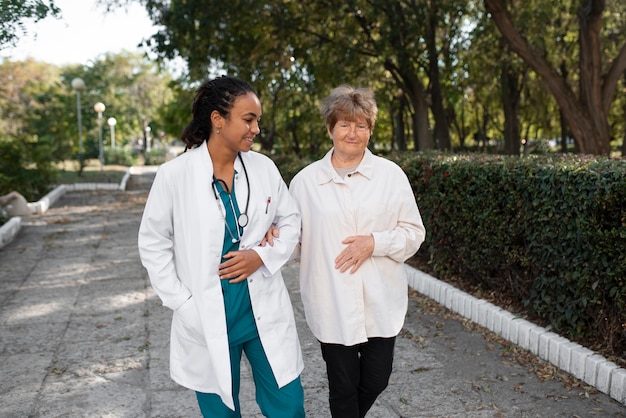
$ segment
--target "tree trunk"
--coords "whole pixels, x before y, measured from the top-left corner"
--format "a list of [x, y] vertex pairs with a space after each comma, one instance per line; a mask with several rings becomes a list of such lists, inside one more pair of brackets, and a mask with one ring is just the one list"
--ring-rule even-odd
[[579, 18], [579, 31], [580, 53], [579, 65], [580, 73], [580, 101], [581, 105], [588, 115], [591, 128], [595, 134], [589, 137], [589, 148], [591, 153], [604, 154], [610, 154], [610, 137], [607, 113], [603, 106], [602, 87], [602, 70], [600, 32], [602, 21], [602, 13], [605, 7], [605, 0], [585, 0], [578, 12]]
[[511, 66], [504, 60], [501, 69], [501, 85], [502, 101], [505, 119], [504, 128], [504, 152], [506, 155], [519, 156], [521, 143], [520, 134], [520, 127], [518, 113], [520, 94], [518, 84], [515, 75], [511, 73]]
[[608, 117], [608, 109], [617, 85], [614, 75], [616, 71], [624, 71], [626, 67], [626, 44], [621, 50], [611, 66], [604, 85], [602, 86], [600, 37], [601, 17], [605, 4], [605, 0], [585, 0], [579, 11], [580, 35], [580, 70], [581, 74], [580, 91], [580, 99], [578, 99], [568, 84], [547, 61], [516, 29], [506, 8], [504, 0], [485, 0], [486, 7], [498, 29], [513, 51], [519, 55], [544, 81], [548, 91], [553, 95], [567, 122], [580, 152], [594, 154], [610, 154]]
[[276, 125], [273, 123], [269, 130], [262, 135], [258, 135], [258, 141], [261, 145], [261, 149], [265, 151], [270, 152], [273, 148], [275, 142], [276, 130]]
[[[562, 153], [568, 153], [568, 148], [567, 141], [569, 136], [567, 123], [563, 114], [562, 110], [559, 109], [559, 118], [561, 134], [561, 138], [560, 145]], [[562, 61], [560, 67], [560, 73], [564, 80], [568, 79], [569, 72], [565, 61]]]
[[405, 130], [404, 115], [406, 107], [406, 98], [404, 94], [400, 93], [396, 99], [397, 106], [392, 106], [391, 113], [392, 117], [393, 131], [393, 137], [392, 148], [395, 143], [397, 150], [403, 152], [407, 150], [407, 146]]
[[[621, 151], [621, 155], [622, 157], [626, 157], [626, 130], [625, 128], [622, 143]], [[626, 126], [626, 102], [624, 102], [623, 106], [624, 122]], [[623, 77], [623, 82], [626, 87], [626, 72], [624, 72]]]
[[408, 89], [407, 93], [409, 96], [410, 102], [413, 108], [412, 121], [412, 129], [415, 151], [425, 151], [433, 149], [433, 142], [431, 134], [428, 113], [429, 109], [426, 92], [416, 75], [411, 74], [404, 79]]
[[560, 110], [559, 112], [560, 122], [561, 138], [560, 145], [562, 154], [563, 153], [567, 153], [568, 149], [567, 142], [568, 137], [567, 124], [564, 117], [562, 112]]
[[429, 66], [430, 94], [432, 102], [432, 111], [435, 122], [434, 133], [434, 139], [438, 150], [451, 150], [451, 143], [448, 120], [444, 106], [441, 90], [439, 71], [439, 55], [436, 43], [436, 34], [438, 23], [438, 13], [436, 0], [430, 1], [429, 20], [429, 24], [426, 30], [426, 41], [429, 58]]
[[428, 104], [426, 91], [416, 74], [411, 66], [402, 67], [396, 66], [391, 60], [387, 60], [384, 65], [386, 70], [390, 71], [398, 86], [404, 93], [408, 99], [408, 103], [413, 108], [410, 108], [412, 123], [412, 133], [414, 146], [414, 150], [419, 151], [431, 150], [434, 146], [430, 132], [428, 113], [429, 108]]
[[[474, 140], [476, 143], [479, 150], [483, 152], [486, 150], [487, 142], [488, 139], [486, 134], [489, 117], [486, 112], [484, 106], [479, 105], [474, 107], [475, 115], [474, 115], [476, 126], [476, 132], [474, 135]], [[482, 109], [482, 114], [480, 112]]]
[[412, 102], [414, 109], [413, 118], [413, 129], [414, 149], [418, 151], [425, 151], [433, 149], [433, 141], [430, 129], [428, 114], [428, 104], [424, 97], [413, 97]]

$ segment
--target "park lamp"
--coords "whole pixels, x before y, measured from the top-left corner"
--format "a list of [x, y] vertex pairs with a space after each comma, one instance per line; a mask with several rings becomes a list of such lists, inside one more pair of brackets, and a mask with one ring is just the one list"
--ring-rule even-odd
[[107, 124], [108, 124], [110, 128], [111, 138], [111, 148], [114, 149], [115, 147], [115, 126], [117, 122], [117, 120], [113, 117], [111, 117], [107, 119]]
[[101, 167], [101, 171], [103, 169], [104, 161], [103, 147], [102, 128], [102, 114], [105, 110], [105, 106], [102, 102], [98, 102], [94, 105], [94, 109], [98, 114], [99, 139], [99, 158]]
[[81, 106], [80, 93], [85, 87], [85, 83], [83, 79], [76, 77], [71, 82], [71, 87], [76, 91], [77, 99], [77, 117], [78, 129], [79, 151], [79, 160], [82, 168], [83, 150], [82, 127]]

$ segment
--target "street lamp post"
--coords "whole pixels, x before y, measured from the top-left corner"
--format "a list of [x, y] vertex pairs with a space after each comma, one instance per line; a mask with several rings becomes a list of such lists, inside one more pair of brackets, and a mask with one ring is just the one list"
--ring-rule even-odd
[[105, 110], [105, 106], [102, 102], [98, 102], [94, 105], [94, 109], [98, 114], [99, 139], [99, 158], [101, 167], [101, 171], [103, 169], [104, 161], [103, 147], [102, 128], [102, 114]]
[[151, 150], [151, 140], [150, 136], [151, 128], [150, 126], [146, 126], [145, 128], [146, 140], [146, 151], [148, 154]]
[[83, 158], [83, 151], [82, 128], [81, 105], [80, 94], [80, 90], [84, 89], [85, 85], [84, 81], [80, 78], [74, 78], [71, 83], [72, 89], [76, 90], [77, 100], [77, 116], [78, 128], [79, 150], [79, 162], [82, 170]]
[[115, 150], [115, 126], [117, 122], [115, 118], [114, 117], [110, 117], [109, 119], [108, 117], [107, 124], [108, 124], [110, 128], [111, 138], [111, 148]]

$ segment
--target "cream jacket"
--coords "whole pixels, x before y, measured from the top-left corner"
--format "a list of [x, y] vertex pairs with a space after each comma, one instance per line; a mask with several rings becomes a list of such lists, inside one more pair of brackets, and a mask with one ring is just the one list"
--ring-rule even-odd
[[[417, 252], [425, 237], [425, 229], [409, 181], [401, 168], [391, 161], [375, 156], [368, 150], [355, 172], [347, 174], [343, 180], [331, 165], [332, 149], [324, 158], [307, 166], [292, 179], [290, 190], [300, 209], [302, 217], [302, 227], [300, 257], [300, 275], [301, 295], [308, 325], [316, 338], [322, 342], [349, 346], [364, 342], [370, 337], [393, 337], [399, 333], [403, 325], [408, 303], [408, 287], [403, 263]], [[353, 274], [335, 269], [334, 260], [346, 246], [342, 241], [349, 236], [370, 234], [374, 237], [375, 247], [372, 256]]]
[[[152, 285], [165, 306], [173, 310], [170, 346], [170, 371], [172, 379], [179, 384], [195, 391], [218, 394], [226, 405], [233, 409], [232, 381], [223, 297], [218, 272], [224, 234], [224, 222], [212, 188], [213, 166], [205, 143], [162, 165], [158, 170], [145, 207], [138, 235], [138, 243], [141, 260], [148, 273]], [[271, 160], [262, 154], [250, 151], [242, 155], [249, 177], [251, 195], [248, 210], [249, 222], [242, 237], [240, 249], [254, 249], [260, 256], [265, 265], [247, 279], [253, 311], [261, 341], [279, 386], [284, 386], [298, 377], [304, 367], [290, 298], [282, 277], [280, 269], [289, 258], [298, 242], [300, 227], [300, 215], [277, 168]], [[235, 163], [237, 200], [243, 213], [248, 191], [243, 168], [238, 158]], [[258, 245], [272, 223], [278, 225], [280, 236], [271, 247]]]

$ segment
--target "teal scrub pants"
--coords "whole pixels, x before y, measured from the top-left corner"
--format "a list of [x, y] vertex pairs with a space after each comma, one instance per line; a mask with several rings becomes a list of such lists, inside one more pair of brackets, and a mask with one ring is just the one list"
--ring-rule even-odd
[[256, 390], [256, 401], [263, 415], [270, 418], [304, 418], [304, 392], [299, 377], [283, 387], [279, 389], [260, 341], [258, 337], [240, 344], [230, 347], [231, 370], [233, 382], [233, 394], [235, 406], [235, 411], [231, 410], [223, 403], [218, 395], [198, 392], [196, 394], [200, 409], [203, 417], [228, 418], [241, 418], [241, 413], [239, 399], [240, 377], [240, 367], [242, 352], [245, 352], [251, 367]]

